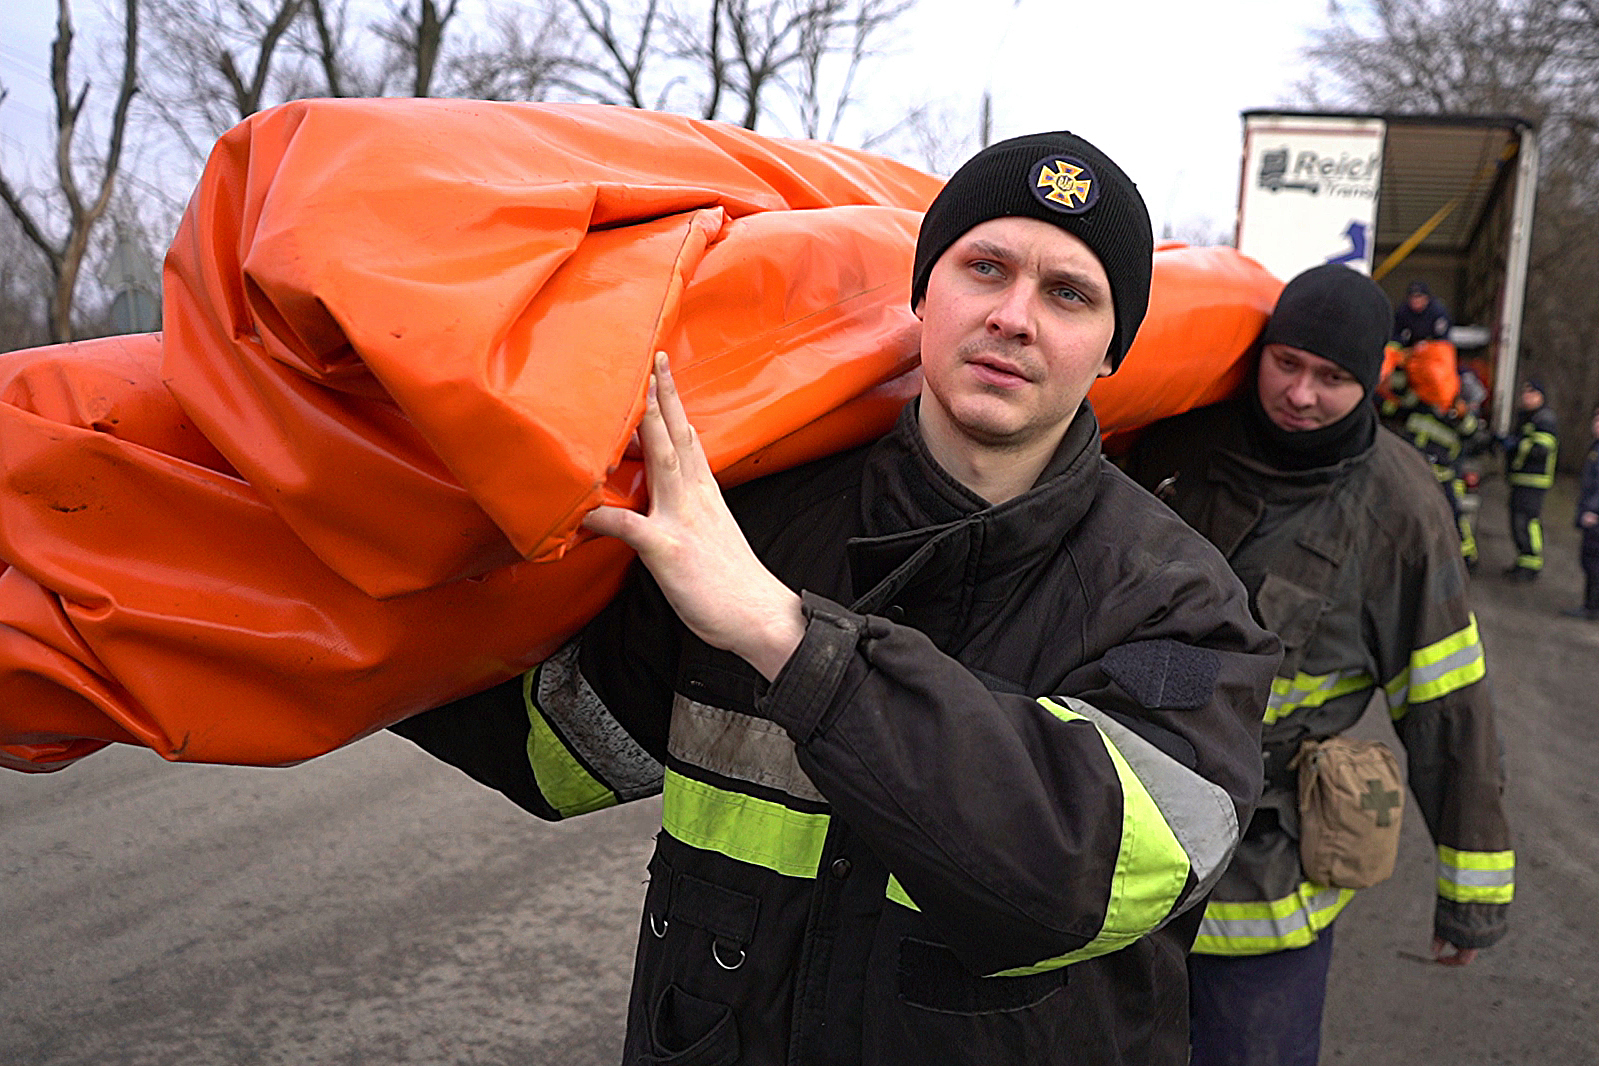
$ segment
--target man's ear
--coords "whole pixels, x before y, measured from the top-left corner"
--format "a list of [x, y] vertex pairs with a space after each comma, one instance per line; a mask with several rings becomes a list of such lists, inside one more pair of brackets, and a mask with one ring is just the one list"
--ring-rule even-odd
[[926, 301], [925, 292], [922, 297], [913, 305], [912, 309], [915, 316], [920, 320], [924, 319], [924, 313]]
[[1106, 377], [1111, 375], [1114, 371], [1115, 367], [1112, 359], [1108, 351], [1098, 371], [1097, 377]]

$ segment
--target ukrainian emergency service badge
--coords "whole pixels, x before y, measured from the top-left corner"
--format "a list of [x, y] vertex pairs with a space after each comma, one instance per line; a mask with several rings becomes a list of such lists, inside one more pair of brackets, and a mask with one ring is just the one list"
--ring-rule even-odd
[[1096, 203], [1099, 195], [1099, 181], [1085, 163], [1070, 156], [1054, 155], [1037, 161], [1030, 170], [1030, 187], [1033, 194], [1044, 206], [1062, 213], [1075, 215], [1084, 213]]

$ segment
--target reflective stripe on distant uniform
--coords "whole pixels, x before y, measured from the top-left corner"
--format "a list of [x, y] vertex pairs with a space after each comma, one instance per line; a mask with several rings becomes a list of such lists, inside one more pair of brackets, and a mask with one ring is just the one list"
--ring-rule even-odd
[[1486, 657], [1481, 643], [1476, 620], [1473, 614], [1466, 628], [1412, 653], [1409, 665], [1385, 685], [1391, 716], [1396, 720], [1404, 716], [1410, 706], [1441, 698], [1486, 677]]
[[[1413, 652], [1407, 668], [1383, 686], [1393, 718], [1400, 718], [1410, 705], [1436, 699], [1481, 679], [1486, 673], [1486, 661], [1474, 615], [1467, 628]], [[1273, 682], [1271, 695], [1264, 716], [1264, 723], [1270, 726], [1298, 710], [1317, 708], [1333, 700], [1374, 687], [1376, 682], [1367, 672], [1356, 670], [1322, 675], [1297, 674], [1294, 678], [1277, 678]]]
[[1470, 852], [1439, 846], [1437, 892], [1440, 897], [1461, 903], [1487, 903], [1506, 904], [1512, 902], [1514, 891], [1514, 853], [1510, 851], [1490, 852]]
[[1305, 881], [1289, 896], [1270, 902], [1211, 902], [1207, 905], [1193, 950], [1204, 954], [1238, 956], [1251, 956], [1307, 946], [1316, 939], [1316, 934], [1330, 925], [1354, 896], [1354, 890], [1328, 887]]
[[[1552, 433], [1532, 429], [1521, 436], [1511, 462], [1511, 471], [1508, 478], [1510, 485], [1544, 489], [1548, 489], [1553, 485], [1557, 453], [1557, 439]], [[1544, 449], [1543, 461], [1539, 466], [1528, 469], [1524, 468], [1530, 453], [1536, 446]]]

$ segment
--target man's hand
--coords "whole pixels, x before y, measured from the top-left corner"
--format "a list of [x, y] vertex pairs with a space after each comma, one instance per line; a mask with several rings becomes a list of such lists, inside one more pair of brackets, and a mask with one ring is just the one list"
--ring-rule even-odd
[[1585, 511], [1580, 514], [1579, 523], [1582, 528], [1592, 528], [1599, 525], [1599, 513], [1589, 511]]
[[1474, 961], [1478, 954], [1478, 949], [1470, 948], [1459, 948], [1438, 937], [1434, 937], [1432, 945], [1432, 949], [1434, 960], [1438, 964], [1450, 966], [1465, 966]]
[[803, 638], [804, 623], [799, 596], [782, 584], [756, 557], [728, 509], [673, 382], [666, 353], [658, 352], [638, 434], [643, 453], [650, 500], [647, 515], [610, 505], [597, 508], [582, 521], [591, 531], [619, 538], [636, 551], [684, 623], [707, 644], [736, 653], [772, 681]]

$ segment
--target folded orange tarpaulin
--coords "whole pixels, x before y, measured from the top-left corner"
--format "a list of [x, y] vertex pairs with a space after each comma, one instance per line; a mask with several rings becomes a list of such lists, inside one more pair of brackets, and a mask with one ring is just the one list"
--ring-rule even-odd
[[[667, 349], [714, 467], [730, 483], [850, 446], [881, 433], [916, 389], [917, 324], [906, 303], [916, 226], [939, 181], [881, 157], [658, 113], [589, 106], [369, 100], [296, 102], [253, 117], [218, 142], [166, 260], [163, 332], [0, 355], [0, 709], [0, 762], [21, 769], [55, 769], [112, 741], [146, 745], [170, 759], [272, 765], [316, 756], [427, 707], [514, 675], [545, 656], [613, 596], [631, 556], [621, 544], [579, 535], [580, 517], [599, 502], [643, 502], [641, 470], [622, 453], [641, 411], [652, 352]], [[1124, 430], [1227, 394], [1280, 283], [1229, 249], [1160, 251], [1150, 317], [1120, 373], [1095, 385], [1094, 404], [1108, 430]]]
[[1441, 412], [1448, 412], [1454, 408], [1460, 393], [1461, 381], [1457, 347], [1447, 339], [1421, 340], [1408, 348], [1392, 343], [1386, 346], [1379, 391], [1387, 399], [1398, 399], [1388, 385], [1390, 374], [1401, 367], [1405, 370], [1409, 386], [1419, 399]]

